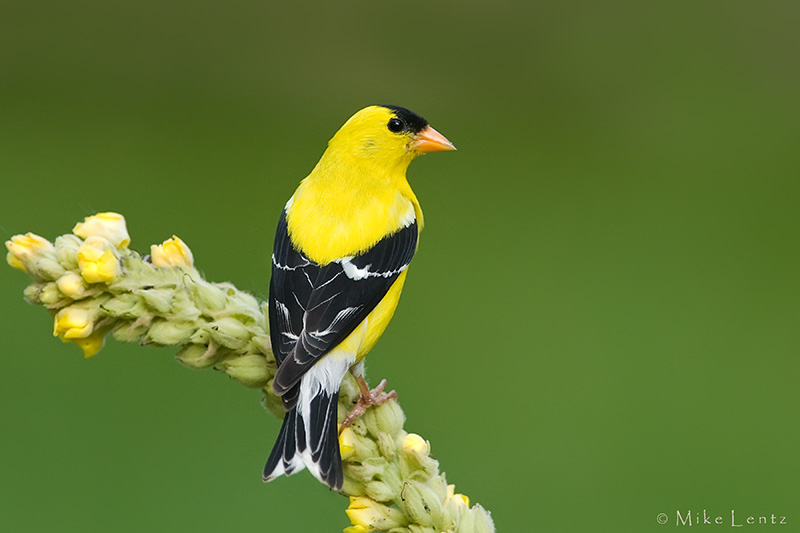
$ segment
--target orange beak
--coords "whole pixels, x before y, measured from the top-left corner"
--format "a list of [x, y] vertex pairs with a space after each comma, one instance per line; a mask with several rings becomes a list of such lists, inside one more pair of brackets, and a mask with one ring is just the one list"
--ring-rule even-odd
[[430, 126], [426, 126], [424, 129], [414, 136], [414, 140], [411, 144], [411, 149], [424, 153], [437, 151], [456, 150], [456, 147], [446, 138], [436, 130]]

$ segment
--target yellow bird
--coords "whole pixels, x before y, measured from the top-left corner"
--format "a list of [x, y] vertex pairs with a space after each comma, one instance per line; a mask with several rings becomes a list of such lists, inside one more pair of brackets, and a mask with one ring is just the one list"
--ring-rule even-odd
[[269, 300], [269, 318], [272, 347], [278, 366], [272, 386], [288, 411], [264, 470], [263, 479], [268, 482], [282, 474], [290, 475], [307, 467], [316, 478], [338, 491], [344, 484], [338, 437], [337, 418], [338, 395], [342, 379], [349, 370], [357, 377], [362, 398], [344, 424], [361, 414], [367, 406], [385, 402], [393, 393], [383, 394], [384, 382], [371, 392], [362, 378], [364, 356], [372, 349], [394, 313], [424, 221], [419, 203], [407, 181], [406, 171], [411, 161], [422, 153], [455, 149], [454, 145], [430, 126], [424, 118], [400, 106], [369, 106], [353, 115], [330, 140], [326, 152], [288, 201], [278, 223], [273, 252]]

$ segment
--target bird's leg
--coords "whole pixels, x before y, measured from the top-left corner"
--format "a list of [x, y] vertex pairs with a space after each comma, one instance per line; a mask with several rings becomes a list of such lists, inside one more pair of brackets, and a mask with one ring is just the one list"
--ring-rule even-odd
[[377, 406], [381, 405], [390, 399], [397, 399], [397, 393], [393, 390], [387, 393], [383, 392], [387, 384], [385, 378], [371, 391], [362, 376], [358, 375], [355, 377], [361, 393], [359, 400], [355, 406], [344, 419], [339, 430], [339, 434], [357, 418], [364, 414], [367, 408], [374, 405]]

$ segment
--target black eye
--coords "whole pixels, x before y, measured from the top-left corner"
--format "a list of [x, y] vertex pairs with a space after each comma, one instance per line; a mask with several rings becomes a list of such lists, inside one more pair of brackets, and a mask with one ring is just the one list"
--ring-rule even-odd
[[388, 123], [387, 127], [391, 132], [398, 133], [405, 129], [405, 125], [403, 121], [398, 118], [392, 118]]

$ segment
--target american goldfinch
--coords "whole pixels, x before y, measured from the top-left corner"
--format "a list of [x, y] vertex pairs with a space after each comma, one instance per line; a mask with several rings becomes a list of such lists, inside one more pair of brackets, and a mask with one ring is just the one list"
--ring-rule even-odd
[[445, 137], [429, 126], [425, 119], [403, 107], [386, 105], [366, 107], [351, 117], [332, 138], [320, 160], [289, 199], [279, 219], [273, 251], [269, 301], [269, 320], [272, 347], [278, 366], [273, 382], [274, 391], [281, 397], [287, 413], [262, 475], [267, 482], [282, 474], [290, 475], [307, 467], [316, 478], [338, 491], [344, 483], [337, 424], [338, 392], [348, 369], [357, 377], [363, 397], [347, 421], [361, 413], [366, 406], [385, 401], [391, 394], [382, 394], [384, 383], [370, 393], [362, 377], [363, 357], [373, 348], [395, 311], [424, 220], [419, 203], [407, 181], [406, 170], [412, 160], [422, 153], [456, 149]]

